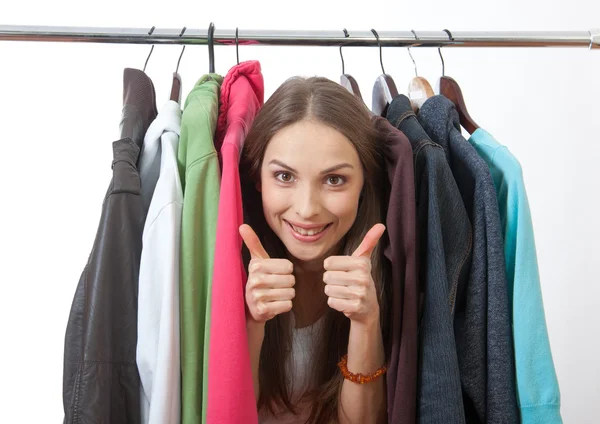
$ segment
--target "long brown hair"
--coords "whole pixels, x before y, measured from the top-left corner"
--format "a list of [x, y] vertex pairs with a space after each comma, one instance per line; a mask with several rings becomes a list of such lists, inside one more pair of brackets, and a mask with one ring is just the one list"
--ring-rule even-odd
[[[270, 256], [274, 258], [286, 258], [286, 248], [267, 224], [263, 212], [261, 196], [255, 187], [260, 180], [262, 162], [268, 144], [275, 133], [287, 126], [305, 119], [314, 120], [334, 128], [345, 136], [357, 150], [364, 172], [364, 182], [355, 222], [345, 237], [341, 254], [351, 255], [371, 227], [384, 219], [381, 204], [382, 159], [377, 147], [376, 133], [370, 117], [370, 112], [362, 102], [337, 83], [322, 77], [293, 77], [282, 84], [267, 101], [257, 116], [245, 140], [241, 161], [241, 170], [243, 201], [246, 222], [253, 227]], [[337, 367], [337, 362], [347, 351], [350, 320], [342, 313], [327, 307], [317, 346], [312, 370], [306, 370], [311, 374], [314, 389], [305, 394], [310, 400], [312, 405], [309, 423], [324, 424], [337, 419], [337, 410], [343, 379]], [[266, 322], [264, 339], [260, 356], [259, 371], [260, 394], [257, 408], [267, 408], [272, 414], [276, 405], [296, 412], [291, 400], [286, 380], [285, 363], [291, 352], [291, 316], [286, 312]], [[381, 323], [385, 341], [387, 330], [387, 308], [384, 300], [384, 277], [380, 249], [376, 248], [372, 256], [372, 268], [380, 305]], [[245, 250], [244, 255], [247, 261], [249, 253]]]

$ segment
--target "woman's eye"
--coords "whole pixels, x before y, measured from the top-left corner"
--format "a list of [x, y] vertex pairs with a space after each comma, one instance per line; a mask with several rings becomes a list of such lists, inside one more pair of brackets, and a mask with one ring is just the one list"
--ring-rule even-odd
[[345, 181], [344, 181], [343, 177], [337, 176], [331, 176], [327, 178], [327, 181], [329, 185], [336, 186], [342, 185]]
[[279, 181], [284, 182], [291, 182], [293, 179], [292, 175], [290, 173], [284, 172], [280, 172], [276, 174], [276, 177]]

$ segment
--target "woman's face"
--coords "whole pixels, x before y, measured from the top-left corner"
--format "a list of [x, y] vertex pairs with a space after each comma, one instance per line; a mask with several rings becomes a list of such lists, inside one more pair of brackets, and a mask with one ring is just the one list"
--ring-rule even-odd
[[271, 228], [284, 244], [289, 253], [298, 260], [303, 261], [323, 260], [328, 256], [338, 253], [338, 244], [354, 223], [357, 213], [359, 199], [364, 180], [363, 169], [356, 150], [349, 140], [341, 133], [331, 127], [313, 121], [303, 120], [282, 129], [273, 136], [267, 147], [261, 169], [261, 182], [262, 202], [266, 220]]

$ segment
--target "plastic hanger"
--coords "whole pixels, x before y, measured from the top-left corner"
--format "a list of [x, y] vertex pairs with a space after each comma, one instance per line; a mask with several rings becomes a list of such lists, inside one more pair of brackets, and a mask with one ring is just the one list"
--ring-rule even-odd
[[[178, 73], [178, 71], [181, 59], [185, 50], [186, 46], [184, 45], [180, 54], [176, 70], [173, 74], [173, 78], [171, 91], [170, 100], [179, 103], [181, 102], [181, 91], [182, 81], [181, 77]], [[186, 30], [185, 26], [178, 37], [182, 37]]]
[[373, 87], [372, 96], [372, 112], [376, 115], [383, 116], [388, 106], [397, 95], [398, 97], [398, 91], [393, 79], [390, 75], [386, 74], [383, 66], [382, 55], [382, 47], [379, 40], [379, 36], [375, 29], [371, 29], [377, 40], [380, 54], [380, 62], [382, 70], [382, 74], [377, 79]]
[[[438, 50], [443, 66], [442, 76], [439, 81], [439, 93], [453, 102], [459, 115], [461, 126], [470, 134], [474, 133], [479, 127], [469, 113], [459, 84], [452, 78], [445, 75], [445, 66], [440, 47]], [[450, 40], [455, 41], [448, 29], [443, 30], [448, 34]]]
[[[435, 93], [430, 83], [424, 78], [418, 76], [417, 66], [411, 52], [411, 47], [408, 47], [408, 52], [410, 57], [413, 62], [415, 70], [415, 77], [410, 82], [408, 88], [408, 95], [414, 112], [417, 113], [428, 98], [432, 97]], [[410, 30], [415, 35], [415, 40], [420, 40], [414, 30]]]
[[[342, 47], [340, 44], [340, 55], [342, 63], [342, 74], [340, 78], [340, 84], [350, 92], [362, 100], [362, 96], [357, 82], [355, 78], [350, 75], [345, 73], [345, 67], [344, 60], [342, 52]], [[345, 37], [349, 37], [350, 36], [345, 28], [343, 29]]]

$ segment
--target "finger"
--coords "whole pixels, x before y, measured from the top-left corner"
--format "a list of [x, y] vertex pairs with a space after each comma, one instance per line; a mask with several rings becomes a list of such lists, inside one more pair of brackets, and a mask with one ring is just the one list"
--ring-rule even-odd
[[258, 237], [254, 231], [250, 226], [246, 224], [242, 224], [239, 228], [239, 232], [243, 240], [251, 255], [251, 258], [267, 259], [269, 256], [263, 247]]
[[260, 302], [264, 302], [266, 303], [271, 302], [292, 300], [295, 296], [295, 289], [291, 288], [284, 288], [280, 289], [266, 289], [254, 290], [252, 293], [252, 298], [256, 303]]
[[332, 297], [328, 297], [328, 305], [332, 308], [338, 311], [342, 312], [346, 314], [350, 314], [358, 312], [360, 309], [360, 303], [356, 300], [340, 299]]
[[258, 314], [262, 316], [268, 317], [270, 319], [277, 315], [282, 313], [289, 312], [292, 308], [292, 300], [286, 300], [284, 301], [278, 301], [263, 303], [257, 309]]
[[353, 273], [345, 271], [326, 271], [323, 276], [323, 280], [326, 285], [331, 285], [346, 286], [350, 285], [355, 284], [356, 277]]
[[359, 246], [352, 255], [354, 257], [370, 257], [373, 250], [386, 229], [384, 225], [380, 223], [373, 226], [367, 233]]
[[324, 290], [326, 295], [331, 298], [342, 299], [353, 299], [357, 297], [355, 295], [348, 287], [339, 285], [326, 285]]
[[293, 263], [286, 259], [258, 259], [254, 258], [256, 259], [251, 259], [248, 270], [253, 273], [271, 274], [275, 274], [282, 275], [292, 274], [293, 270]]
[[295, 278], [292, 274], [287, 275], [269, 274], [254, 274], [249, 277], [248, 283], [252, 288], [261, 289], [274, 289], [293, 288], [295, 284]]
[[324, 267], [326, 271], [346, 271], [363, 270], [367, 272], [370, 272], [371, 263], [368, 257], [340, 256], [329, 256], [324, 262]]

